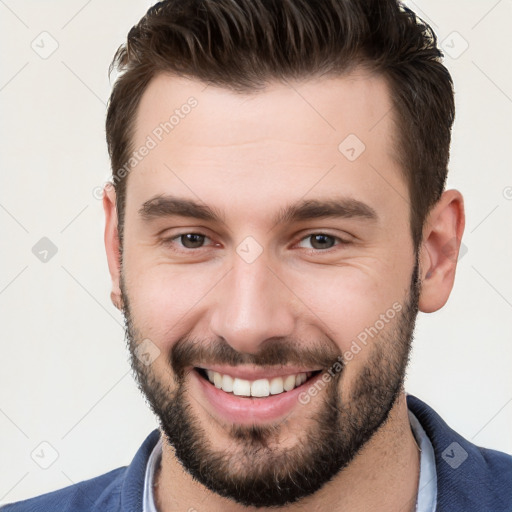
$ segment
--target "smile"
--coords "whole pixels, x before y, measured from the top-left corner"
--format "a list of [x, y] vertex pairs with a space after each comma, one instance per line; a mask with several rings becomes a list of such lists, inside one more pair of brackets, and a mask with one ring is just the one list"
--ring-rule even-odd
[[312, 371], [298, 372], [293, 374], [279, 375], [267, 378], [259, 378], [251, 380], [242, 378], [210, 369], [196, 368], [196, 371], [205, 379], [206, 379], [218, 389], [230, 394], [242, 397], [256, 397], [260, 398], [272, 395], [277, 395], [291, 391], [303, 384], [320, 371]]
[[209, 412], [228, 424], [243, 424], [247, 425], [279, 421], [301, 406], [299, 396], [307, 386], [313, 385], [316, 380], [322, 378], [322, 371], [309, 368], [289, 367], [262, 368], [221, 365], [208, 367], [195, 367], [191, 373], [191, 392], [199, 397]]

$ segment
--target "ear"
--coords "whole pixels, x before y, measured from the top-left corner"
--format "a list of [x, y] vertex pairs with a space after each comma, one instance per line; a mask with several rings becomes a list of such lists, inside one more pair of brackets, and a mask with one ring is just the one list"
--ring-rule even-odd
[[419, 300], [419, 310], [426, 313], [430, 313], [438, 310], [444, 306], [450, 295], [454, 282], [460, 247], [465, 225], [464, 203], [462, 194], [456, 190], [449, 190], [444, 192], [427, 217], [423, 230], [423, 239], [420, 250], [420, 264], [422, 283], [422, 287]]
[[105, 215], [105, 228], [104, 239], [108, 264], [109, 272], [111, 276], [112, 283], [111, 300], [116, 307], [121, 310], [123, 307], [120, 286], [121, 262], [120, 243], [118, 229], [118, 220], [116, 204], [116, 194], [113, 184], [107, 183], [104, 188], [103, 192], [103, 207]]

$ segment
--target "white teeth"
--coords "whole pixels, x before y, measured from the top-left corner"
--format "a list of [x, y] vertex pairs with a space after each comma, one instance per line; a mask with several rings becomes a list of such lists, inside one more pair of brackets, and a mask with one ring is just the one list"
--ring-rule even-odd
[[233, 379], [231, 376], [224, 374], [222, 377], [222, 389], [227, 392], [232, 392], [233, 390]]
[[275, 395], [280, 394], [286, 391], [290, 391], [304, 383], [311, 374], [310, 372], [306, 373], [303, 372], [295, 375], [290, 375], [283, 377], [277, 377], [270, 379], [258, 379], [254, 381], [249, 381], [244, 379], [234, 378], [229, 375], [210, 370], [206, 370], [209, 381], [219, 389], [229, 393], [231, 392], [235, 395], [240, 396], [266, 397], [270, 395]]
[[222, 387], [222, 376], [220, 373], [216, 372], [215, 371], [213, 376], [214, 378], [214, 384], [217, 388], [221, 389]]
[[274, 395], [282, 393], [284, 391], [283, 380], [281, 377], [275, 377], [277, 378], [273, 378], [270, 382], [270, 394]]
[[251, 385], [251, 396], [258, 397], [262, 397], [269, 396], [270, 392], [270, 384], [268, 379], [258, 379], [260, 380], [253, 381]]
[[306, 381], [307, 379], [306, 373], [299, 373], [301, 374], [297, 374], [295, 378], [295, 387], [297, 387]]
[[284, 383], [283, 386], [285, 391], [290, 391], [295, 388], [295, 375], [289, 375], [284, 379]]
[[233, 394], [237, 395], [238, 396], [250, 396], [251, 394], [251, 385], [250, 381], [242, 379], [236, 378], [235, 378], [233, 382]]

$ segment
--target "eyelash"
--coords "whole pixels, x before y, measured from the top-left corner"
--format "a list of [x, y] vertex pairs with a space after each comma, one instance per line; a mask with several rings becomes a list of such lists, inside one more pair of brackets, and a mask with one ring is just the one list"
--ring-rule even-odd
[[[302, 248], [311, 254], [328, 253], [337, 248], [335, 247], [345, 246], [349, 245], [351, 242], [340, 237], [323, 232], [311, 232], [298, 240], [295, 245], [315, 235], [322, 235], [333, 239], [338, 242], [338, 243], [333, 246], [326, 249]], [[190, 234], [204, 236], [205, 238], [211, 240], [208, 236], [198, 232], [184, 232], [162, 240], [162, 243], [167, 246], [174, 245], [175, 241], [186, 235]], [[206, 247], [202, 246], [197, 248], [189, 248], [183, 247], [182, 249], [178, 249], [177, 252], [191, 252], [197, 250], [203, 249]]]

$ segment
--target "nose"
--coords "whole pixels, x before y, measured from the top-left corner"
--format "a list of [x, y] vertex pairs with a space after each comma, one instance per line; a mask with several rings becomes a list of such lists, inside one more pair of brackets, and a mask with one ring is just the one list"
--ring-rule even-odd
[[233, 267], [217, 287], [214, 308], [211, 318], [211, 329], [215, 335], [220, 336], [236, 350], [241, 353], [257, 354], [261, 349], [263, 344], [271, 338], [289, 336], [293, 333], [294, 327], [293, 294], [282, 280], [278, 277], [277, 272], [268, 266], [266, 258], [262, 255], [250, 264], [235, 255]]

